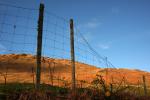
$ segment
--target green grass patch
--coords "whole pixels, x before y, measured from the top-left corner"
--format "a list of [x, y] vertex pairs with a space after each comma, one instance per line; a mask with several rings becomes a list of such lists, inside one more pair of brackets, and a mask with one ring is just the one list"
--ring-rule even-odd
[[[27, 91], [30, 92], [35, 91], [35, 88], [33, 84], [29, 83], [7, 83], [6, 85], [4, 84], [0, 84], [0, 100], [2, 99], [3, 100], [2, 98], [6, 98], [5, 97], [12, 94], [13, 93], [19, 93]], [[43, 92], [47, 91], [51, 91], [55, 94], [60, 94], [64, 95], [67, 94], [70, 89], [65, 88], [61, 87], [53, 86], [45, 84], [41, 84], [40, 87], [40, 91]]]

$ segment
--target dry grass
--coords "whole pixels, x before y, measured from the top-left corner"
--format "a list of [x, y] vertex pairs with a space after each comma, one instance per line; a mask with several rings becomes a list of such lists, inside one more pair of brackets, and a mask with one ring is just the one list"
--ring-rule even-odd
[[[7, 82], [7, 83], [16, 82], [27, 83], [25, 82], [32, 83], [33, 83], [33, 76], [35, 77], [32, 72], [32, 66], [35, 72], [36, 60], [35, 56], [30, 55], [26, 54], [9, 54], [7, 55], [0, 55], [0, 71], [1, 73], [5, 73], [6, 72], [6, 68], [8, 69]], [[54, 85], [64, 85], [64, 84], [61, 80], [69, 81], [67, 82], [70, 83], [71, 81], [71, 69], [70, 62], [71, 61], [62, 59], [44, 58], [46, 59], [42, 60], [42, 68], [41, 79], [42, 83], [51, 84], [49, 72], [49, 63], [50, 65], [50, 66], [54, 66], [53, 63], [55, 63], [54, 74], [53, 72]], [[125, 77], [125, 80], [126, 84], [135, 84], [133, 85], [141, 84], [142, 82], [142, 75], [145, 75], [147, 79], [150, 79], [150, 73], [142, 71], [137, 70], [121, 69], [108, 69], [108, 77], [107, 81], [110, 82], [114, 81], [115, 82], [117, 83], [118, 82], [123, 78], [121, 77]], [[103, 74], [104, 79], [106, 79], [105, 74], [106, 76], [106, 72], [105, 69], [98, 68], [96, 67], [81, 63], [76, 62], [76, 79], [80, 81], [84, 79], [87, 83], [91, 83], [94, 78], [95, 78], [97, 73], [100, 72], [102, 76]], [[0, 82], [4, 82], [4, 80], [3, 76], [0, 76]], [[150, 80], [146, 80], [147, 84], [150, 84]]]

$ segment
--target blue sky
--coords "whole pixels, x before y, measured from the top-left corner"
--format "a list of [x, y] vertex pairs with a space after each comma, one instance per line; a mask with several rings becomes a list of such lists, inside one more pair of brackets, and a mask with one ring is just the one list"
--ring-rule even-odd
[[[41, 1], [45, 3], [45, 8], [47, 11], [52, 12], [58, 15], [67, 19], [73, 18], [76, 26], [89, 42], [96, 51], [100, 54], [108, 57], [108, 61], [109, 60], [117, 67], [126, 68], [139, 69], [147, 71], [150, 71], [150, 63], [149, 61], [150, 57], [149, 53], [150, 49], [149, 42], [150, 44], [150, 12], [149, 14], [150, 8], [150, 1], [148, 0], [41, 0]], [[40, 0], [13, 0], [15, 1], [9, 0], [1, 0], [0, 3], [12, 4], [14, 5], [31, 8], [38, 8], [39, 6]], [[2, 47], [1, 44], [0, 47]]]

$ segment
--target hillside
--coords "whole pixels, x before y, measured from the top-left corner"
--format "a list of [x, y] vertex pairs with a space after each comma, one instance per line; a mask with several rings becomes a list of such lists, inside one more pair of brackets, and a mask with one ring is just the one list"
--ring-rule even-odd
[[[32, 83], [35, 78], [35, 73], [31, 73], [34, 72], [35, 72], [36, 61], [36, 57], [32, 55], [22, 54], [8, 54], [6, 55], [0, 55], [0, 71], [1, 75], [0, 78], [0, 82], [4, 82], [4, 78], [3, 77], [6, 73], [7, 71], [7, 82], [30, 82]], [[71, 70], [70, 61], [68, 60], [62, 59], [46, 58], [46, 57], [42, 59], [41, 78], [42, 83], [50, 84], [52, 83], [51, 78], [53, 78], [53, 83], [57, 85], [61, 85], [65, 82], [69, 84], [71, 81]], [[127, 84], [134, 84], [132, 85], [142, 84], [142, 75], [145, 75], [147, 80], [146, 79], [147, 84], [150, 84], [150, 81], [147, 79], [150, 79], [150, 73], [138, 70], [120, 69], [115, 69], [109, 68], [108, 71], [107, 77], [107, 81], [116, 83], [122, 81], [120, 80], [124, 80], [124, 83]], [[76, 62], [76, 79], [78, 80], [77, 82], [79, 85], [81, 80], [85, 80], [88, 84], [89, 83], [96, 77], [96, 74], [101, 74], [106, 80], [106, 69], [100, 68], [95, 67], [90, 65], [85, 64]], [[34, 79], [33, 77], [34, 75]]]

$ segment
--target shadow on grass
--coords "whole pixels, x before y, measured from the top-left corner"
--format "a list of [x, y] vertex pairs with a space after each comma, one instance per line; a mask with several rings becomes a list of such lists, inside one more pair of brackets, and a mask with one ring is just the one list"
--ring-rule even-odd
[[9, 83], [5, 85], [4, 84], [0, 84], [0, 100], [72, 100], [73, 97], [76, 97], [76, 100], [150, 100], [150, 97], [148, 96], [140, 96], [130, 93], [121, 92], [116, 94], [112, 94], [108, 97], [106, 98], [101, 91], [85, 88], [83, 88], [77, 89], [77, 93], [76, 94], [72, 94], [70, 89], [69, 88], [65, 88], [61, 87], [53, 86], [45, 84], [41, 84], [40, 89], [39, 91], [38, 91], [34, 89], [34, 85], [29, 83]]

